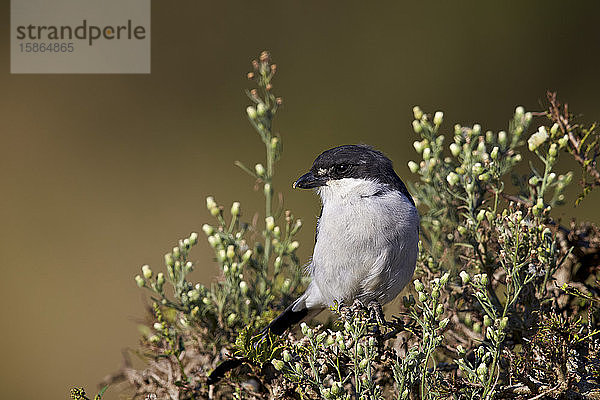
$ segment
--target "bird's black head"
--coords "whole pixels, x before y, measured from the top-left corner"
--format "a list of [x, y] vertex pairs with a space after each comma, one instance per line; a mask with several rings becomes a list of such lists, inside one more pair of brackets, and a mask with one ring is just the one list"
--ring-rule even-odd
[[365, 145], [343, 145], [325, 151], [316, 158], [310, 171], [301, 177], [294, 183], [294, 187], [306, 189], [327, 185], [328, 181], [347, 178], [364, 179], [388, 185], [390, 189], [398, 190], [405, 194], [412, 202], [412, 199], [403, 183], [394, 171], [392, 163], [383, 153]]

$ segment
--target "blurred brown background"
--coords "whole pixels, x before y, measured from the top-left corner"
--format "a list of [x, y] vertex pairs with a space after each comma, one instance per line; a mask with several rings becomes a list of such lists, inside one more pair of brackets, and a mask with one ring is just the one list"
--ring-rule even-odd
[[[66, 399], [71, 385], [82, 385], [95, 393], [97, 381], [120, 366], [122, 349], [136, 346], [138, 333], [135, 321], [143, 315], [143, 293], [132, 279], [144, 262], [159, 270], [163, 254], [179, 239], [211, 219], [204, 207], [204, 197], [212, 193], [225, 207], [240, 199], [247, 218], [262, 204], [250, 178], [232, 165], [237, 158], [251, 165], [263, 159], [263, 147], [245, 119], [245, 75], [260, 50], [270, 49], [280, 69], [274, 90], [285, 99], [277, 124], [286, 149], [278, 168], [277, 188], [286, 196], [287, 206], [306, 221], [300, 255], [306, 260], [311, 251], [318, 200], [310, 192], [292, 191], [291, 182], [308, 168], [318, 152], [338, 144], [365, 142], [384, 150], [395, 162], [398, 174], [406, 180], [413, 179], [405, 163], [414, 158], [411, 107], [419, 103], [426, 111], [445, 110], [446, 130], [456, 122], [480, 122], [485, 129], [504, 129], [516, 105], [539, 111], [546, 89], [553, 89], [588, 121], [599, 118], [599, 2], [504, 2], [384, 3], [348, 2], [216, 2], [181, 0], [175, 2], [155, 1], [152, 10], [152, 75], [9, 75], [9, 1], [2, 2], [0, 85], [0, 250], [2, 315], [0, 384], [3, 399]], [[600, 197], [594, 194], [575, 210], [572, 194], [561, 215], [600, 222], [596, 204]], [[207, 284], [218, 275], [207, 246], [203, 241], [194, 254], [201, 265], [194, 277]], [[117, 399], [119, 394], [109, 389], [105, 399]]]

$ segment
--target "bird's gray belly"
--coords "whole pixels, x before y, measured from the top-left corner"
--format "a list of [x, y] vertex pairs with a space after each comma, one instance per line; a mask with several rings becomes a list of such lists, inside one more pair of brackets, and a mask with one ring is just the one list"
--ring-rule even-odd
[[314, 251], [312, 265], [313, 283], [318, 286], [325, 304], [330, 306], [336, 301], [348, 304], [357, 299], [366, 303], [375, 300], [383, 304], [388, 302], [394, 298], [412, 275], [416, 256], [416, 239], [405, 237], [407, 233], [405, 228], [418, 229], [414, 227], [402, 227], [403, 222], [377, 210], [362, 208], [350, 212], [333, 212], [336, 218], [324, 214], [319, 223], [318, 238]]

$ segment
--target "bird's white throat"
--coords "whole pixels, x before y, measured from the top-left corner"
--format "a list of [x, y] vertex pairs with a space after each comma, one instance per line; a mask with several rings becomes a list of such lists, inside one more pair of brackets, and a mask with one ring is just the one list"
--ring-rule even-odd
[[317, 192], [320, 196], [324, 206], [331, 201], [335, 201], [333, 202], [363, 198], [372, 196], [380, 192], [385, 189], [386, 186], [372, 180], [353, 178], [343, 178], [345, 179], [332, 180], [328, 181], [326, 186], [322, 186], [317, 189]]

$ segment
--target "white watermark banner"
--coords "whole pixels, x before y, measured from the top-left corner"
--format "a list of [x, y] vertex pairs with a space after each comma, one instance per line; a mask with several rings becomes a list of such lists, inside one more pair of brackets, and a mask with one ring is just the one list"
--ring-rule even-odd
[[11, 0], [11, 73], [150, 73], [150, 0]]

